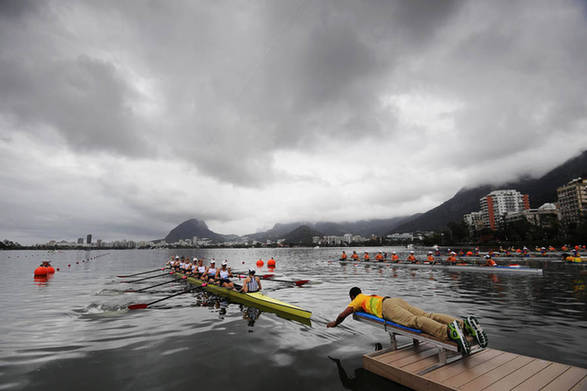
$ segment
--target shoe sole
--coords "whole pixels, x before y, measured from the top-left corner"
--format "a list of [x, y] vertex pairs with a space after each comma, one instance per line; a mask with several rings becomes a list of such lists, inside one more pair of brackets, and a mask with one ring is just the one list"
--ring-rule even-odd
[[486, 333], [478, 321], [476, 317], [472, 316], [468, 316], [464, 321], [465, 327], [469, 333], [475, 337], [479, 346], [483, 348], [487, 347], [488, 343], [488, 338]]
[[457, 343], [462, 354], [466, 355], [470, 354], [470, 347], [469, 343], [466, 339], [461, 329], [456, 321], [455, 321], [451, 324], [453, 324], [453, 328], [452, 330], [456, 331], [457, 335], [457, 338], [452, 338], [452, 331], [451, 333], [451, 337], [452, 341]]

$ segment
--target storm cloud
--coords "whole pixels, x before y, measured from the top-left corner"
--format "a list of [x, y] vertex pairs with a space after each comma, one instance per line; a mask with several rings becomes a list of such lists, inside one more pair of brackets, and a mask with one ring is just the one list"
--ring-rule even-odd
[[584, 1], [520, 1], [508, 2], [460, 1], [216, 1], [212, 2], [76, 1], [4, 1], [0, 2], [0, 178], [1, 237], [27, 242], [52, 239], [72, 239], [90, 231], [104, 239], [161, 237], [176, 224], [190, 217], [204, 218], [218, 232], [244, 234], [282, 222], [297, 220], [347, 220], [389, 217], [424, 211], [441, 203], [463, 186], [507, 181], [523, 175], [540, 175], [587, 148], [587, 11]]

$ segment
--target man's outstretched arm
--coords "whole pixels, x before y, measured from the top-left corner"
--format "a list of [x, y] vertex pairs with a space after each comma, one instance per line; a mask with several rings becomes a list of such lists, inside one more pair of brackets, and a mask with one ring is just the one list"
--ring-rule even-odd
[[347, 316], [351, 315], [354, 311], [353, 307], [348, 306], [344, 311], [339, 314], [335, 321], [332, 321], [326, 324], [328, 328], [332, 327], [336, 327], [338, 324], [342, 323]]

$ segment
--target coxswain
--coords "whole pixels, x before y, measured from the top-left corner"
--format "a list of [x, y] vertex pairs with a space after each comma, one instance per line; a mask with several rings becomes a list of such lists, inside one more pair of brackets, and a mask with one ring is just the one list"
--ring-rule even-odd
[[397, 263], [399, 262], [399, 257], [395, 251], [393, 252], [392, 253], [392, 259], [391, 257], [392, 262]]
[[221, 267], [222, 268], [217, 271], [215, 278], [219, 286], [227, 288], [234, 289], [234, 283], [230, 281], [230, 279], [229, 278], [233, 276], [230, 268], [228, 268], [228, 263], [225, 259], [222, 263]]
[[249, 268], [249, 274], [245, 279], [243, 282], [243, 286], [241, 290], [241, 292], [246, 293], [252, 293], [260, 291], [262, 288], [261, 283], [259, 278], [255, 276], [255, 269], [253, 268]]
[[460, 319], [445, 314], [429, 313], [409, 304], [401, 298], [394, 298], [362, 294], [361, 289], [357, 287], [352, 287], [349, 293], [351, 302], [344, 311], [339, 314], [337, 319], [326, 324], [328, 328], [335, 327], [354, 312], [364, 312], [407, 327], [418, 329], [443, 341], [451, 341], [456, 342], [463, 354], [470, 354], [470, 346], [466, 336], [468, 335], [474, 338], [481, 347], [487, 347], [488, 337], [475, 316], [470, 316]]
[[436, 263], [435, 262], [435, 259], [433, 255], [432, 251], [430, 251], [428, 252], [427, 261], [432, 264]]
[[367, 261], [366, 262], [370, 260], [370, 257], [368, 252], [364, 252], [363, 259], [363, 261]]
[[209, 266], [207, 267], [205, 272], [201, 278], [203, 280], [208, 282], [209, 283], [214, 283], [214, 279], [216, 275], [217, 271], [215, 261], [216, 260], [212, 259]]
[[360, 260], [359, 259], [359, 255], [355, 252], [357, 251], [353, 251], [353, 255], [352, 253], [351, 258], [352, 259], [356, 261]]
[[485, 256], [485, 266], [494, 267], [498, 265], [496, 263], [492, 258], [489, 254]]
[[379, 253], [375, 256], [375, 260], [381, 262], [383, 261], [383, 256], [382, 252], [377, 252]]
[[417, 260], [414, 254], [414, 251], [410, 251], [410, 253], [407, 258], [407, 262], [412, 263], [417, 263]]
[[339, 260], [342, 261], [346, 261], [347, 259], [347, 255], [345, 251], [342, 251], [342, 253]]

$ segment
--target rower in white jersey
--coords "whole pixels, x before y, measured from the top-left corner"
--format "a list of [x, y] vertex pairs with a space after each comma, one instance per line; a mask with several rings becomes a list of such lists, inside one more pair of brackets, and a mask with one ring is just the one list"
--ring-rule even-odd
[[221, 267], [222, 268], [217, 271], [215, 278], [218, 284], [222, 287], [233, 289], [234, 289], [234, 283], [230, 281], [229, 277], [232, 277], [231, 269], [229, 268], [228, 267], [228, 263], [226, 259], [222, 263]]
[[214, 279], [216, 275], [217, 271], [214, 259], [212, 259], [209, 266], [207, 267], [205, 272], [201, 279], [208, 282], [209, 283], [214, 283]]
[[197, 265], [197, 259], [195, 256], [192, 263], [189, 263], [186, 272], [186, 274], [190, 275], [194, 275], [196, 271]]
[[194, 272], [194, 275], [199, 278], [200, 278], [204, 275], [206, 271], [206, 267], [203, 263], [203, 259], [199, 259], [198, 262], [197, 266]]
[[243, 282], [243, 286], [241, 290], [241, 292], [246, 293], [251, 293], [260, 291], [262, 289], [260, 280], [259, 278], [255, 276], [255, 269], [253, 268], [249, 268], [249, 275]]

